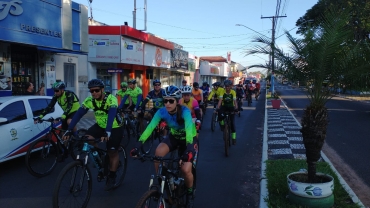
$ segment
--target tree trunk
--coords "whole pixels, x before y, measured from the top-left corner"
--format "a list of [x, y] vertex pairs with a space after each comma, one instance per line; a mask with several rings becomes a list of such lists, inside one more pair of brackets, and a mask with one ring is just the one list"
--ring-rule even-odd
[[325, 140], [328, 122], [328, 112], [326, 107], [324, 106], [312, 104], [305, 109], [304, 114], [302, 118], [302, 127], [301, 131], [306, 151], [306, 155], [308, 167], [308, 182], [314, 182], [316, 175], [316, 162], [320, 159], [321, 155], [321, 150]]

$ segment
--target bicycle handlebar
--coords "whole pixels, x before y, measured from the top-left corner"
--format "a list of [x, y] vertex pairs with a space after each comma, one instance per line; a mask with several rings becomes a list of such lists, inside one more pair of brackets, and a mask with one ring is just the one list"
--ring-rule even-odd
[[56, 120], [60, 121], [61, 119], [61, 117], [58, 117], [54, 119], [55, 118], [51, 117], [47, 119], [41, 119], [38, 117], [33, 118], [34, 121], [38, 121], [38, 123], [46, 122], [50, 122], [50, 123], [55, 121]]

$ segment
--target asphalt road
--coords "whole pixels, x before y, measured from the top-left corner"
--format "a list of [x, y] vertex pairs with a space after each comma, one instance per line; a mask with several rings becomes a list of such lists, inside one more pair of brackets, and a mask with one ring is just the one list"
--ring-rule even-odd
[[[245, 105], [240, 117], [235, 118], [237, 134], [237, 144], [231, 147], [230, 157], [225, 157], [221, 130], [217, 128], [215, 132], [210, 131], [210, 121], [212, 108], [208, 108], [204, 121], [203, 128], [200, 134], [200, 154], [198, 159], [197, 174], [198, 178], [195, 202], [195, 207], [228, 207], [232, 208], [259, 207], [259, 192], [260, 172], [265, 101], [263, 92], [259, 101], [253, 101], [251, 108]], [[26, 207], [30, 208], [51, 207], [53, 187], [59, 172], [71, 160], [58, 164], [57, 168], [49, 176], [42, 178], [36, 178], [29, 174], [24, 163], [24, 156], [17, 159], [0, 164], [0, 206], [10, 208]], [[148, 187], [150, 175], [154, 173], [153, 163], [147, 162], [140, 162], [129, 157], [127, 174], [122, 186], [111, 192], [104, 192], [104, 182], [99, 183], [96, 179], [96, 169], [92, 169], [93, 175], [93, 191], [88, 207], [112, 207], [133, 208]], [[132, 141], [126, 151], [130, 151], [134, 144]]]
[[[335, 163], [335, 160], [341, 161], [336, 168], [347, 181], [349, 184], [357, 180], [356, 178], [345, 172], [340, 171], [343, 167], [347, 167], [360, 178], [359, 183], [364, 183], [365, 186], [370, 187], [370, 167], [368, 164], [368, 160], [370, 157], [370, 153], [369, 149], [370, 145], [370, 130], [369, 126], [370, 114], [370, 104], [362, 101], [355, 101], [335, 96], [325, 104], [329, 111], [329, 118], [330, 122], [328, 126], [326, 144], [330, 149], [335, 150], [325, 154]], [[277, 89], [280, 93], [282, 98], [289, 108], [299, 121], [300, 121], [303, 114], [303, 110], [309, 103], [306, 93], [303, 89], [294, 89], [289, 86], [278, 85]]]

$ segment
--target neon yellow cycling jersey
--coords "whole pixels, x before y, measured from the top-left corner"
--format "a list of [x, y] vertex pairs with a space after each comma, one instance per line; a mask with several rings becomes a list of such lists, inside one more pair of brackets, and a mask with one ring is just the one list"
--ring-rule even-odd
[[221, 94], [219, 98], [222, 99], [222, 105], [226, 107], [232, 107], [234, 106], [234, 102], [236, 99], [236, 93], [235, 91], [231, 89], [229, 93], [226, 92], [226, 90]]
[[142, 94], [142, 90], [138, 87], [136, 87], [133, 89], [130, 88], [128, 89], [126, 94], [130, 96], [132, 100], [132, 102], [135, 106], [136, 105], [138, 98], [139, 95]]
[[218, 87], [218, 88], [216, 91], [214, 87], [208, 97], [208, 101], [209, 99], [210, 101], [215, 94], [217, 98], [219, 98], [221, 94], [225, 91], [225, 89], [221, 87]]
[[[118, 92], [117, 90], [116, 96], [120, 96], [122, 100], [122, 98], [126, 95], [129, 95], [128, 92], [127, 88], [126, 91], [123, 91], [121, 88]], [[126, 99], [125, 104], [129, 104], [129, 99]]]
[[[96, 121], [97, 124], [102, 128], [106, 128], [108, 119], [108, 110], [112, 107], [118, 107], [118, 101], [116, 97], [111, 94], [109, 94], [106, 100], [105, 107], [104, 105], [104, 110], [96, 109], [94, 109], [94, 106], [92, 102], [93, 99], [92, 96], [87, 97], [84, 101], [82, 105], [84, 108], [93, 109]], [[97, 101], [99, 100], [95, 100], [96, 105], [99, 109], [101, 107], [103, 100]], [[113, 128], [118, 128], [119, 126], [115, 118], [112, 127]]]

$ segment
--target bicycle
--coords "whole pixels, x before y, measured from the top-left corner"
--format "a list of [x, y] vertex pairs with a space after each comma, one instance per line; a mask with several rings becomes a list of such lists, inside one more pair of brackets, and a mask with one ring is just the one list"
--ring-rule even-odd
[[211, 123], [211, 129], [213, 133], [215, 130], [216, 123], [218, 122], [218, 113], [217, 115], [216, 111], [214, 111], [212, 116]]
[[242, 99], [244, 98], [240, 97], [237, 97], [237, 104], [239, 109], [238, 114], [239, 118], [241, 116], [240, 112], [242, 109]]
[[202, 107], [203, 116], [203, 118], [205, 114], [206, 116], [206, 111], [208, 104], [208, 95], [204, 95], [203, 101], [204, 100]]
[[134, 113], [133, 115], [131, 110], [128, 110], [126, 109], [121, 111], [121, 115], [119, 116], [123, 116], [119, 119], [121, 120], [120, 125], [121, 126], [123, 126], [123, 131], [126, 131], [127, 137], [122, 140], [123, 141], [121, 144], [126, 147], [127, 147], [130, 141], [131, 137], [131, 134], [133, 137], [137, 137], [139, 134], [139, 125], [135, 115]]
[[[92, 191], [92, 176], [88, 161], [90, 157], [98, 171], [97, 180], [99, 182], [106, 180], [109, 173], [109, 156], [106, 150], [89, 144], [89, 142], [101, 142], [100, 138], [89, 139], [86, 135], [71, 139], [77, 142], [83, 144], [80, 149], [80, 154], [78, 154], [76, 160], [66, 165], [61, 171], [57, 178], [53, 191], [53, 200], [52, 198], [53, 207], [87, 207]], [[114, 188], [117, 188], [123, 181], [126, 173], [127, 165], [127, 159], [125, 150], [123, 145], [120, 145], [118, 150], [119, 158], [120, 158], [116, 174], [116, 183]], [[78, 199], [79, 196], [83, 199]]]
[[252, 100], [252, 92], [248, 92], [247, 95], [248, 106], [251, 106]]
[[[158, 157], [155, 156], [141, 155], [140, 159], [144, 161], [147, 160], [158, 162], [159, 166], [156, 175], [151, 175], [149, 186], [149, 190], [142, 196], [136, 206], [136, 208], [148, 208], [153, 207], [158, 208], [170, 206], [182, 207], [186, 207], [186, 198], [187, 190], [184, 179], [181, 174], [181, 167], [182, 166], [178, 165], [180, 158], [176, 156], [176, 151], [173, 151], [170, 158]], [[195, 165], [193, 162], [193, 167], [192, 169], [194, 180], [193, 182], [194, 192], [196, 187], [196, 172]], [[181, 153], [178, 150], [177, 153]]]
[[57, 165], [58, 161], [61, 162], [68, 157], [68, 152], [74, 160], [77, 157], [75, 152], [77, 147], [75, 145], [71, 140], [65, 143], [62, 139], [63, 132], [66, 131], [55, 126], [60, 124], [54, 124], [54, 120], [60, 120], [60, 118], [53, 119], [52, 117], [48, 119], [42, 119], [38, 120], [38, 123], [49, 122], [50, 124], [48, 128], [49, 129], [45, 136], [31, 143], [27, 151], [25, 159], [26, 167], [30, 174], [36, 177], [43, 177], [51, 173]]
[[225, 112], [224, 113], [224, 127], [223, 134], [224, 144], [225, 152], [225, 156], [228, 156], [229, 154], [229, 147], [231, 147], [231, 138], [232, 140], [231, 131], [231, 127], [230, 114], [234, 113], [233, 112], [227, 111]]

